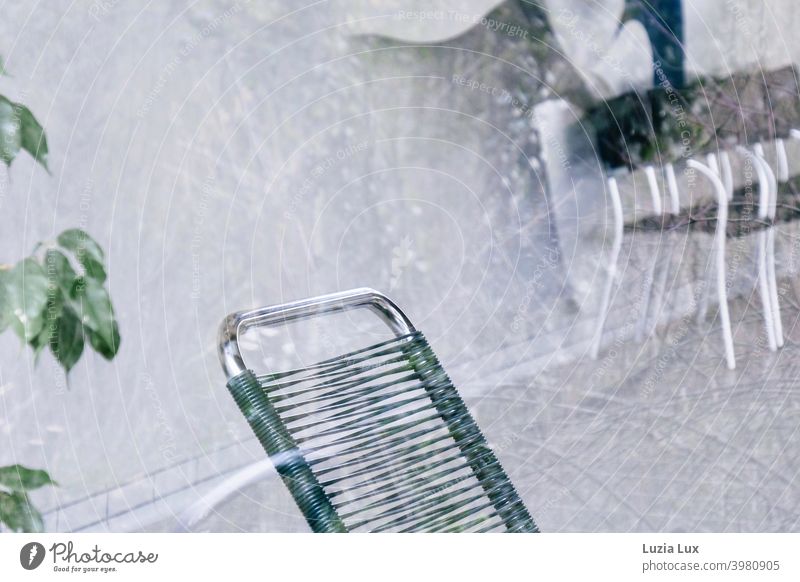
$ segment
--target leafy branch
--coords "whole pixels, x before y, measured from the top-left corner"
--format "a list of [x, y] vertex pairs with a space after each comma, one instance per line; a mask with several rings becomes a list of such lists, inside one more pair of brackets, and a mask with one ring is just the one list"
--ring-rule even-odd
[[[79, 360], [87, 344], [109, 361], [117, 354], [120, 343], [120, 334], [110, 297], [104, 285], [106, 280], [105, 258], [102, 248], [82, 229], [70, 229], [60, 233], [55, 241], [38, 244], [31, 255], [14, 265], [0, 265], [0, 334], [10, 327], [22, 341], [32, 348], [36, 360], [47, 346], [67, 374]], [[30, 501], [29, 492], [43, 486], [56, 484], [45, 471], [30, 469], [17, 464], [0, 468], [0, 523], [17, 532], [37, 532], [43, 530], [43, 518]], [[48, 145], [44, 130], [28, 108], [0, 94], [0, 160], [9, 168], [21, 150], [25, 150], [50, 173], [47, 164]], [[0, 76], [7, 76], [2, 58], [0, 58]]]
[[13, 465], [5, 467], [0, 467], [0, 521], [13, 531], [18, 532], [40, 532], [43, 528], [43, 520], [41, 514], [34, 508], [29, 499], [28, 492], [47, 485], [58, 486], [44, 470], [33, 470], [20, 465]]
[[[22, 104], [14, 102], [0, 94], [0, 159], [9, 167], [21, 149], [26, 151], [49, 172], [47, 161], [48, 147], [45, 132], [30, 110]], [[4, 72], [0, 60], [0, 74]]]
[[111, 360], [119, 350], [120, 334], [109, 295], [104, 286], [106, 275], [103, 250], [91, 237], [80, 229], [70, 229], [61, 233], [55, 242], [38, 245], [33, 254], [13, 266], [0, 271], [0, 332], [10, 327], [20, 339], [31, 347], [37, 359], [46, 346], [68, 373], [78, 361], [87, 343], [105, 358]]

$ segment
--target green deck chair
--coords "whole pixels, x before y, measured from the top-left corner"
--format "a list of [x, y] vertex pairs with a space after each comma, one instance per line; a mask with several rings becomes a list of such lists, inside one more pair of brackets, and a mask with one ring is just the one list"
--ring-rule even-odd
[[[230, 314], [220, 329], [220, 357], [228, 380], [227, 387], [314, 532], [447, 532], [480, 531], [538, 532], [538, 528], [423, 335], [391, 300], [372, 289], [358, 289], [277, 306]], [[258, 375], [245, 367], [237, 339], [246, 329], [287, 323], [314, 316], [364, 307], [377, 313], [395, 334], [395, 338], [296, 370]]]

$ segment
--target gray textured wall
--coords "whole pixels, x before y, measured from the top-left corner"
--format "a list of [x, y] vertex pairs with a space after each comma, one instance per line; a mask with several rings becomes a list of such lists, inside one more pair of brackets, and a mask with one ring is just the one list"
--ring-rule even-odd
[[[96, 0], [7, 5], [0, 26], [0, 50], [13, 77], [0, 79], [0, 92], [28, 103], [48, 131], [52, 176], [21, 157], [1, 180], [0, 233], [4, 261], [15, 261], [64, 228], [82, 225], [108, 250], [109, 284], [121, 324], [122, 348], [114, 363], [86, 355], [65, 384], [62, 372], [47, 354], [37, 366], [9, 333], [0, 339], [0, 464], [14, 461], [47, 468], [62, 487], [36, 495], [43, 509], [132, 482], [135, 490], [97, 496], [70, 511], [48, 513], [48, 528], [72, 529], [128, 509], [185, 485], [190, 489], [164, 511], [173, 512], [199, 493], [198, 478], [263, 458], [226, 391], [215, 351], [217, 324], [230, 311], [361, 286], [371, 286], [389, 293], [429, 337], [544, 530], [789, 529], [797, 526], [796, 457], [779, 443], [795, 442], [797, 399], [781, 387], [725, 401], [724, 387], [740, 385], [729, 375], [717, 387], [713, 367], [685, 364], [692, 374], [658, 375], [658, 399], [640, 385], [664, 343], [652, 343], [646, 359], [636, 346], [621, 347], [613, 358], [590, 363], [580, 351], [558, 349], [580, 322], [580, 314], [561, 290], [570, 259], [557, 253], [536, 132], [528, 111], [569, 75], [553, 75], [565, 63], [535, 58], [526, 39], [448, 18], [400, 19], [397, 11], [421, 8], [367, 2], [132, 2]], [[272, 481], [251, 487], [199, 527], [214, 530], [304, 529], [282, 486]], [[376, 31], [421, 41], [452, 39], [421, 49], [358, 35]], [[171, 529], [175, 520], [134, 516], [127, 527]], [[493, 2], [458, 9], [473, 18]], [[484, 83], [484, 88], [468, 89], [453, 77]], [[702, 330], [679, 344], [689, 353]], [[782, 401], [745, 424], [775, 397]], [[152, 473], [198, 455], [166, 473]], [[220, 455], [215, 449], [245, 439]], [[492, 87], [523, 99], [512, 102]]]

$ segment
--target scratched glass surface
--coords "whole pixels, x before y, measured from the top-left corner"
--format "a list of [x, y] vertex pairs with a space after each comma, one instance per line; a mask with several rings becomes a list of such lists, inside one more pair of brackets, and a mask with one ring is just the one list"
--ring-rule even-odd
[[[307, 531], [284, 485], [263, 466], [264, 455], [227, 392], [216, 352], [218, 323], [229, 312], [357, 287], [374, 287], [394, 299], [429, 340], [543, 531], [797, 531], [800, 518], [797, 352], [798, 295], [792, 270], [779, 270], [785, 346], [776, 353], [765, 348], [761, 302], [753, 278], [753, 246], [744, 244], [740, 263], [729, 268], [736, 371], [726, 370], [715, 296], [708, 292], [689, 310], [685, 292], [715, 277], [710, 233], [682, 231], [670, 237], [648, 230], [625, 235], [607, 332], [596, 360], [589, 353], [612, 237], [586, 235], [592, 222], [607, 224], [603, 189], [560, 191], [548, 152], [558, 145], [539, 131], [536, 106], [552, 100], [578, 104], [624, 88], [589, 51], [574, 58], [536, 39], [549, 39], [565, 48], [584, 38], [565, 16], [557, 36], [519, 2], [463, 2], [463, 12], [423, 17], [409, 2], [164, 2], [142, 5], [113, 1], [6, 5], [0, 27], [0, 51], [15, 82], [0, 79], [2, 93], [25, 102], [44, 123], [50, 143], [52, 176], [21, 156], [9, 172], [0, 171], [0, 232], [5, 262], [17, 261], [37, 242], [73, 225], [85, 227], [108, 252], [109, 284], [121, 327], [122, 349], [113, 363], [85, 356], [64, 384], [62, 371], [47, 355], [36, 365], [11, 334], [0, 335], [0, 462], [46, 468], [61, 486], [34, 494], [50, 531]], [[724, 54], [734, 54], [737, 68], [754, 62], [741, 48], [711, 46], [702, 22], [713, 23], [721, 39], [749, 22], [763, 66], [778, 68], [800, 56], [798, 36], [773, 34], [800, 25], [800, 9], [789, 0], [773, 3], [772, 16], [751, 5], [736, 15], [720, 5], [688, 23], [687, 42], [709, 72], [720, 73]], [[335, 326], [291, 330], [290, 341], [269, 331], [247, 338], [245, 347], [259, 365], [276, 366], [310, 358], [377, 333], [346, 317]], [[640, 52], [628, 50], [641, 33], [632, 22], [614, 53], [641, 72]], [[778, 265], [793, 263], [791, 224], [779, 229]], [[649, 284], [654, 255], [670, 266], [673, 285]], [[585, 217], [573, 209], [600, 205], [601, 214]], [[585, 88], [600, 77], [610, 80], [595, 92]], [[574, 0], [567, 5], [577, 15], [586, 3]], [[565, 173], [580, 181], [581, 165]]]

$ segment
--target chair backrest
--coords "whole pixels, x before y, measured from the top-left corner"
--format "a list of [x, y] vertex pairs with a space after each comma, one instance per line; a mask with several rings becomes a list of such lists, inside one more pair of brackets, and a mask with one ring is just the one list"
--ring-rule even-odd
[[[226, 319], [221, 329], [220, 353], [231, 393], [314, 532], [383, 531], [489, 531], [538, 532], [537, 527], [426, 340], [390, 299], [370, 289], [360, 289], [284, 305], [234, 314]], [[376, 311], [395, 332], [396, 338], [298, 369], [259, 376], [245, 367], [238, 346], [238, 336], [247, 328], [278, 323], [364, 306]]]

